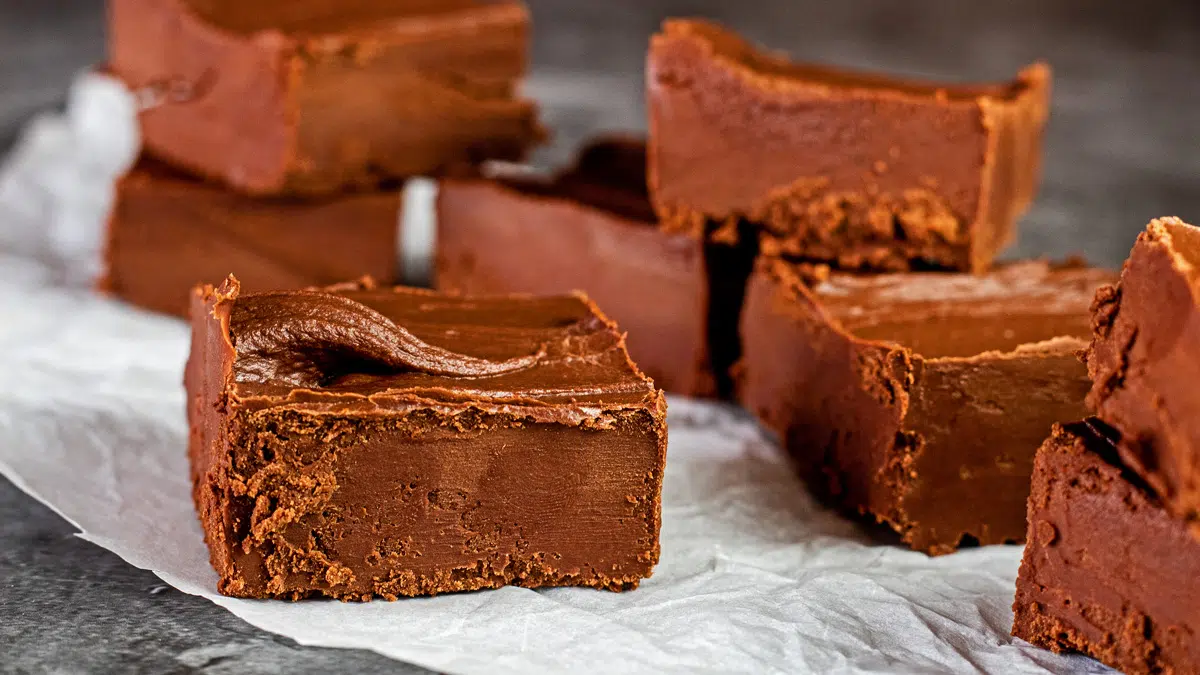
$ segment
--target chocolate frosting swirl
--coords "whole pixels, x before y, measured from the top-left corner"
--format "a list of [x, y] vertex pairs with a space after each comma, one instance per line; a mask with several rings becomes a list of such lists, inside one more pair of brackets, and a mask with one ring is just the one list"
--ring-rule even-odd
[[428, 344], [374, 309], [341, 295], [317, 291], [283, 291], [242, 296], [232, 307], [231, 323], [238, 328], [232, 336], [237, 354], [235, 378], [243, 382], [279, 381], [302, 387], [321, 386], [348, 372], [422, 372], [434, 375], [469, 378], [492, 376], [529, 368], [545, 356], [545, 347], [530, 355], [499, 361], [473, 357]]

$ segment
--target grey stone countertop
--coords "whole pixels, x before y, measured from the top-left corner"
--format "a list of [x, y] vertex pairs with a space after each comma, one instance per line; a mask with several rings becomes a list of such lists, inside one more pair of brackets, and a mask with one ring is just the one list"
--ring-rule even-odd
[[[1028, 61], [1045, 58], [1056, 70], [1053, 112], [1047, 142], [1043, 185], [1011, 256], [1083, 254], [1102, 265], [1119, 266], [1137, 233], [1152, 216], [1175, 215], [1200, 221], [1200, 5], [1192, 0], [992, 0], [976, 2], [937, 0], [827, 2], [823, 0], [764, 0], [733, 3], [722, 0], [530, 0], [535, 22], [531, 92], [542, 101], [556, 141], [537, 157], [542, 163], [562, 163], [582, 138], [600, 130], [645, 129], [641, 70], [647, 38], [665, 15], [703, 15], [725, 22], [755, 39], [804, 59], [935, 77], [963, 79], [1006, 78]], [[207, 601], [170, 590], [152, 574], [127, 565], [112, 554], [72, 536], [74, 528], [0, 478], [0, 672], [295, 673], [423, 671], [368, 652], [305, 648], [251, 627]], [[61, 104], [71, 74], [104, 58], [103, 3], [99, 0], [0, 0], [0, 148], [8, 147], [22, 122], [35, 110]]]

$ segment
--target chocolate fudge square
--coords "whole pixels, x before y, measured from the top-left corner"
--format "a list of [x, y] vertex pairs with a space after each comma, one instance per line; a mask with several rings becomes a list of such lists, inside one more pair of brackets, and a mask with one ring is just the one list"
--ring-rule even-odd
[[1094, 336], [1085, 357], [1094, 383], [1087, 402], [1096, 415], [1120, 431], [1123, 439], [1119, 447], [1124, 463], [1150, 484], [1172, 514], [1193, 523], [1193, 531], [1200, 535], [1200, 390], [1195, 386], [1200, 380], [1200, 230], [1174, 217], [1153, 220], [1137, 240], [1117, 285], [1100, 290], [1094, 305]]
[[822, 499], [850, 514], [863, 514], [893, 527], [912, 548], [932, 554], [950, 553], [965, 543], [994, 544], [1020, 542], [1025, 534], [1025, 506], [1034, 452], [1055, 421], [1082, 418], [1089, 381], [1076, 353], [1085, 346], [1090, 324], [1088, 306], [1095, 288], [1113, 279], [1112, 273], [1072, 264], [1057, 266], [1041, 261], [1007, 264], [985, 275], [933, 272], [862, 275], [835, 273], [822, 280], [805, 277], [803, 265], [763, 258], [752, 276], [742, 317], [743, 355], [739, 368], [739, 400], [769, 428], [778, 433], [812, 490]]
[[388, 284], [398, 277], [398, 224], [402, 198], [399, 190], [341, 195], [321, 200], [254, 199], [190, 177], [145, 156], [117, 185], [117, 200], [108, 220], [104, 270], [98, 288], [130, 303], [153, 311], [188, 317], [192, 288], [204, 279], [219, 279], [233, 271], [247, 292], [323, 286], [366, 275]]
[[1120, 461], [1115, 431], [1095, 419], [1057, 426], [1037, 453], [1028, 508], [1030, 534], [1017, 581], [1012, 635], [1057, 652], [1078, 651], [1129, 674], [1200, 673], [1200, 546], [1186, 522], [1171, 516], [1151, 489]]
[[666, 449], [665, 398], [629, 359], [617, 328], [582, 294], [543, 298], [450, 296], [414, 289], [348, 284], [323, 290], [243, 294], [232, 276], [220, 288], [198, 287], [192, 297], [193, 343], [186, 374], [191, 433], [189, 448], [195, 500], [221, 593], [237, 597], [298, 599], [314, 595], [360, 601], [500, 587], [586, 586], [617, 591], [631, 589], [650, 574], [659, 557], [660, 493]]
[[650, 43], [647, 72], [650, 137], [650, 187], [655, 206], [666, 227], [698, 234], [726, 234], [737, 221], [750, 221], [778, 243], [784, 255], [827, 262], [840, 268], [894, 271], [931, 267], [975, 271], [987, 269], [996, 253], [1014, 238], [1016, 221], [1031, 201], [1038, 181], [1042, 130], [1047, 116], [1051, 70], [1041, 63], [1027, 67], [1010, 83], [970, 85], [921, 82], [795, 63], [755, 46], [715, 24], [692, 20], [668, 20]]
[[[471, 293], [520, 293], [549, 294], [583, 290], [628, 333], [628, 348], [635, 361], [665, 391], [702, 397], [715, 393], [716, 379], [708, 341], [710, 314], [704, 243], [685, 234], [660, 231], [645, 189], [645, 144], [634, 139], [604, 138], [584, 147], [575, 165], [553, 176], [526, 174], [442, 181], [437, 202], [438, 224], [435, 285], [440, 290]], [[723, 320], [724, 326], [736, 326], [735, 316]]]
[[150, 106], [141, 116], [145, 144], [150, 153], [197, 174], [222, 181], [240, 191], [256, 195], [327, 194], [353, 188], [369, 189], [397, 178], [436, 173], [489, 158], [518, 159], [543, 136], [533, 103], [518, 96], [517, 87], [526, 69], [529, 16], [520, 0], [255, 0], [112, 0], [109, 4], [109, 61], [112, 71], [148, 99]]

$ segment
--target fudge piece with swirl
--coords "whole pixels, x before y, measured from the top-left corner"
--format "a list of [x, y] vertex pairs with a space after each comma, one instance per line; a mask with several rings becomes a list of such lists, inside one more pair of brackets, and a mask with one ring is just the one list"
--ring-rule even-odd
[[660, 495], [666, 448], [665, 397], [628, 357], [622, 333], [584, 295], [469, 297], [359, 282], [315, 290], [244, 294], [232, 276], [219, 287], [199, 286], [192, 295], [193, 345], [186, 372], [191, 434], [189, 448], [195, 502], [222, 594], [242, 597], [298, 599], [315, 595], [362, 600], [492, 588], [510, 584], [529, 587], [573, 585], [629, 590], [650, 574], [659, 557]]

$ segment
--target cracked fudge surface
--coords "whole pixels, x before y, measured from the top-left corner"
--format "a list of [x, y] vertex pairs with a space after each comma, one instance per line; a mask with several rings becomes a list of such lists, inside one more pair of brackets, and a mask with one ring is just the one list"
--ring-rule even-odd
[[153, 104], [140, 115], [147, 150], [180, 167], [254, 195], [325, 195], [355, 188], [369, 189], [415, 175], [432, 175], [487, 159], [519, 159], [544, 136], [533, 103], [516, 92], [527, 65], [529, 15], [520, 0], [257, 0], [113, 0], [109, 4], [109, 64], [113, 72]]
[[103, 273], [97, 288], [133, 304], [155, 311], [188, 317], [191, 291], [199, 279], [218, 279], [233, 271], [247, 292], [322, 286], [365, 275], [389, 284], [399, 276], [397, 257], [398, 221], [402, 200], [400, 190], [344, 194], [317, 201], [252, 198], [186, 175], [146, 156], [117, 184], [115, 205], [108, 220]]
[[579, 585], [615, 590], [631, 589], [651, 573], [659, 555], [660, 492], [666, 449], [665, 398], [630, 360], [617, 329], [584, 296], [469, 298], [403, 288], [376, 288], [367, 283], [310, 291], [242, 295], [233, 277], [220, 287], [203, 286], [193, 292], [193, 344], [186, 375], [191, 433], [189, 447], [195, 500], [222, 594], [244, 597], [297, 599], [315, 595], [361, 600], [490, 588], [510, 584], [525, 586]]
[[1191, 523], [1194, 531], [1200, 537], [1200, 395], [1197, 385], [1200, 380], [1200, 230], [1174, 217], [1153, 220], [1138, 239], [1123, 270], [1119, 284], [1100, 290], [1094, 305], [1094, 336], [1085, 357], [1094, 384], [1088, 398], [1089, 407], [1123, 436], [1118, 448], [1125, 464], [1150, 484], [1172, 514]]
[[1039, 175], [1041, 136], [1048, 109], [1050, 70], [1043, 64], [1030, 65], [1010, 83], [965, 85], [927, 83], [797, 64], [754, 46], [715, 24], [694, 20], [668, 20], [651, 42], [646, 68], [650, 132], [650, 191], [664, 227], [721, 237], [740, 220], [752, 221], [789, 256], [827, 262], [843, 269], [903, 270], [935, 267], [981, 272], [1015, 235], [1015, 223], [1033, 197]]
[[1006, 264], [983, 276], [937, 272], [872, 275], [805, 275], [811, 268], [779, 260], [761, 260], [751, 280], [742, 317], [743, 355], [738, 370], [738, 400], [778, 435], [816, 495], [847, 512], [864, 514], [892, 526], [912, 548], [934, 554], [950, 553], [965, 543], [1019, 543], [1025, 534], [1025, 505], [1034, 453], [1055, 421], [1082, 418], [1089, 382], [1076, 353], [1085, 346], [1089, 327], [1088, 305], [1096, 287], [1114, 279], [1110, 272], [1074, 265], [1055, 266], [1043, 261]]
[[1171, 516], [1144, 481], [1119, 460], [1117, 433], [1096, 419], [1057, 426], [1037, 453], [1028, 508], [1029, 536], [1016, 586], [1012, 635], [1057, 652], [1078, 651], [1129, 674], [1200, 673], [1200, 584], [1200, 543], [1190, 534], [1187, 522]]

